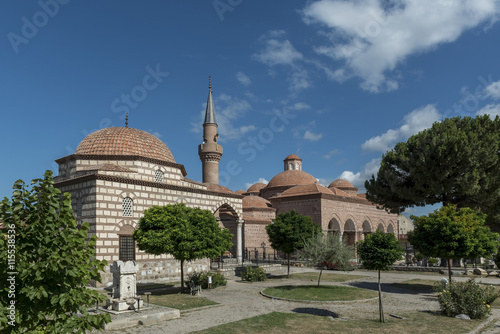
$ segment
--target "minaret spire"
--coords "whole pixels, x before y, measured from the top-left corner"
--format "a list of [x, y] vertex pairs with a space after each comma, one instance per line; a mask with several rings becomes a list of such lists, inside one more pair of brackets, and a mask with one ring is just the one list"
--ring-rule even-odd
[[218, 144], [218, 139], [219, 135], [217, 130], [218, 126], [216, 122], [215, 113], [212, 95], [211, 77], [209, 75], [209, 91], [206, 108], [205, 119], [203, 125], [203, 143], [199, 145], [199, 155], [202, 162], [203, 183], [219, 184], [219, 162], [221, 158], [223, 150], [221, 145]]
[[217, 124], [216, 122], [214, 106], [212, 96], [211, 78], [209, 75], [209, 93], [207, 101], [206, 111], [204, 124]]

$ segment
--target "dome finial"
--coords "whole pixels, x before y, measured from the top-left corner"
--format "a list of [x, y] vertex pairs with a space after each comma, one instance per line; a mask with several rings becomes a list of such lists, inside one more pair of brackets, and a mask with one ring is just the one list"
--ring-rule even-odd
[[126, 112], [125, 123], [125, 127], [128, 128], [128, 112]]
[[209, 76], [209, 90], [212, 91], [211, 82], [211, 76]]

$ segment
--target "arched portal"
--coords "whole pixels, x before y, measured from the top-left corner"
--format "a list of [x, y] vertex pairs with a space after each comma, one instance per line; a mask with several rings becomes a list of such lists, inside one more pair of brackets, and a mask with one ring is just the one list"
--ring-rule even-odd
[[337, 219], [336, 218], [332, 218], [329, 223], [327, 232], [330, 233], [339, 233], [341, 232], [341, 228], [339, 223]]
[[363, 229], [363, 238], [365, 239], [368, 234], [372, 233], [372, 230], [371, 225], [369, 221], [365, 220], [363, 223], [362, 227]]
[[238, 262], [242, 261], [243, 238], [242, 231], [242, 222], [240, 218], [235, 209], [228, 204], [224, 203], [218, 207], [218, 209], [213, 213], [218, 222], [221, 228], [227, 228], [233, 236], [231, 241], [233, 245], [229, 251], [231, 257], [236, 257], [238, 260]]
[[384, 227], [385, 226], [381, 223], [380, 222], [377, 228], [377, 230], [384, 232], [385, 232]]
[[392, 224], [389, 224], [387, 229], [387, 233], [395, 234], [394, 233], [394, 229]]
[[348, 245], [354, 245], [356, 242], [356, 230], [354, 222], [350, 219], [349, 219], [345, 222], [344, 227], [344, 231], [342, 235], [343, 241]]

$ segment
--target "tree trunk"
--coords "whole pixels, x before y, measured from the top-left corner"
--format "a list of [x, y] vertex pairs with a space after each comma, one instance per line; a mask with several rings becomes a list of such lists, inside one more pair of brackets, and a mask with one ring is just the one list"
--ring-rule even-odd
[[184, 293], [184, 279], [183, 268], [184, 260], [181, 260], [181, 267], [180, 265], [181, 269], [181, 294]]
[[449, 283], [451, 283], [452, 277], [451, 269], [452, 263], [452, 259], [448, 258], [450, 259], [447, 259], [448, 263], [448, 271], [449, 279]]
[[287, 266], [287, 276], [289, 280], [290, 278], [290, 255], [288, 252], [287, 257], [288, 257]]
[[318, 289], [320, 286], [320, 282], [323, 269], [323, 265], [321, 265], [320, 272], [318, 280]]
[[378, 272], [378, 283], [379, 301], [379, 311], [380, 321], [381, 323], [385, 323], [384, 313], [383, 311], [382, 298], [381, 291], [380, 274], [380, 269]]

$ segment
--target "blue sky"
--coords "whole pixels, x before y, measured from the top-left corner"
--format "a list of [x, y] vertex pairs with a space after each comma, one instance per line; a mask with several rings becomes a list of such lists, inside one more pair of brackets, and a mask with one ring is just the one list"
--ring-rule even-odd
[[[209, 1], [84, 1], [54, 0], [26, 1], [4, 0], [0, 5], [1, 61], [0, 92], [2, 99], [0, 134], [3, 153], [1, 166], [0, 197], [10, 197], [12, 184], [18, 179], [29, 180], [40, 177], [47, 168], [57, 172], [54, 160], [72, 153], [87, 134], [107, 126], [124, 126], [124, 112], [129, 110], [129, 126], [153, 133], [169, 146], [177, 162], [184, 164], [190, 178], [201, 182], [201, 167], [196, 146], [201, 143], [201, 122], [208, 91], [208, 75], [212, 76], [215, 107], [224, 154], [220, 164], [221, 183], [236, 191], [260, 180], [269, 180], [283, 169], [282, 159], [293, 152], [303, 158], [303, 168], [325, 185], [340, 177], [348, 180], [363, 191], [363, 182], [378, 170], [381, 155], [395, 144], [447, 117], [483, 114], [499, 115], [500, 109], [500, 42], [500, 2], [493, 0], [430, 0], [396, 1], [359, 0], [277, 1], [223, 0]], [[410, 209], [408, 213], [422, 214], [426, 209]]]

